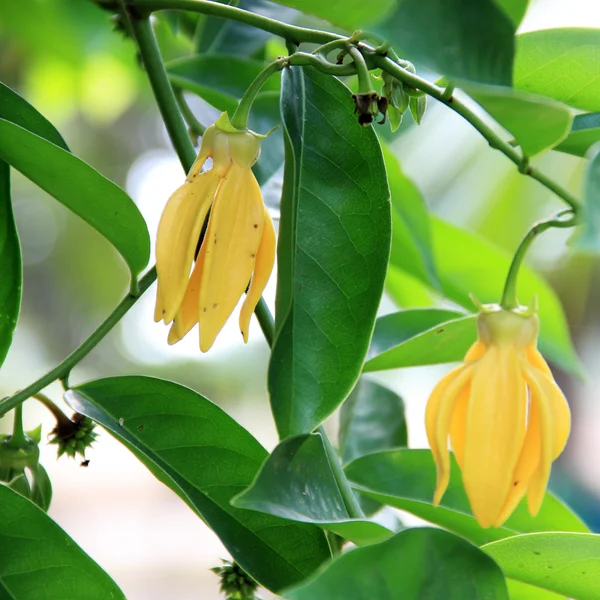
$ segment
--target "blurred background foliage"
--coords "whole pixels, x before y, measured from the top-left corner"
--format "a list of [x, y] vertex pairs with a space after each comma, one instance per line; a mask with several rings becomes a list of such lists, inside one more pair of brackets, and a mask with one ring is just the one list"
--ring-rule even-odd
[[[59, 129], [74, 152], [126, 190], [139, 205], [154, 236], [163, 204], [184, 175], [172, 150], [132, 43], [110, 13], [89, 2], [78, 0], [23, 0], [0, 3], [0, 80], [19, 92]], [[217, 598], [218, 581], [205, 570], [218, 562], [220, 546], [175, 497], [159, 485], [116, 444], [102, 434], [85, 473], [71, 461], [54, 461], [54, 449], [45, 449], [45, 464], [55, 483], [55, 499], [50, 513], [120, 584], [129, 598], [175, 598], [195, 598], [200, 585], [205, 598]], [[75, 216], [13, 171], [13, 196], [24, 261], [24, 290], [21, 316], [0, 385], [0, 395], [6, 395], [32, 381], [61, 360], [96, 328], [127, 290], [127, 269], [107, 242]], [[406, 121], [393, 137], [385, 125], [377, 130], [389, 142], [404, 171], [416, 183], [432, 212], [512, 252], [532, 222], [562, 207], [546, 189], [520, 174], [503, 156], [493, 150], [457, 115], [431, 102], [420, 128]], [[194, 388], [226, 409], [270, 449], [276, 441], [266, 398], [265, 379], [268, 351], [256, 325], [248, 347], [241, 344], [234, 324], [209, 355], [200, 355], [194, 338], [169, 349], [166, 330], [152, 321], [154, 287], [102, 344], [73, 372], [72, 383], [107, 375], [144, 374], [171, 379]], [[584, 381], [555, 373], [572, 406], [574, 422], [572, 437], [553, 477], [553, 489], [579, 511], [595, 531], [600, 530], [600, 468], [594, 458], [600, 451], [600, 405], [596, 402], [600, 381], [600, 272], [597, 261], [568, 251], [568, 232], [556, 230], [546, 234], [535, 244], [529, 260], [552, 284], [564, 304], [575, 344], [588, 374]], [[216, 52], [261, 60], [287, 52], [281, 42], [267, 34], [211, 18], [165, 12], [154, 24], [165, 60], [170, 61], [198, 52]], [[422, 418], [426, 397], [445, 367], [392, 371], [377, 377], [405, 397], [411, 446], [426, 446]], [[539, 167], [576, 193], [581, 193], [583, 159], [552, 151], [536, 161]], [[560, 24], [565, 12], [554, 0], [533, 1], [523, 26], [530, 29]], [[422, 285], [402, 274], [403, 305], [423, 305], [435, 301]], [[306, 25], [308, 18], [262, 0], [247, 0], [239, 5]], [[592, 0], [568, 3], [583, 25], [600, 18], [600, 10]], [[198, 99], [186, 96], [200, 122], [207, 126], [219, 110]], [[26, 404], [27, 425], [33, 427], [43, 418], [46, 434], [52, 426], [43, 409]], [[266, 183], [275, 215], [280, 172]], [[119, 535], [90, 521], [115, 517]], [[386, 297], [381, 311], [390, 312], [395, 304]], [[266, 298], [272, 303], [274, 286], [272, 281]], [[53, 399], [60, 401], [60, 389], [53, 387]], [[140, 540], [147, 540], [150, 549], [143, 551]], [[141, 497], [147, 509], [138, 511]], [[123, 546], [114, 553], [117, 539]], [[156, 534], [148, 539], [147, 527]]]

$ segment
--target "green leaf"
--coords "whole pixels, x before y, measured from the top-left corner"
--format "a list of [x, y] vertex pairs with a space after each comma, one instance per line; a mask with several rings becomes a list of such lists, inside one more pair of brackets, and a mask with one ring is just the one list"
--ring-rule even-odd
[[144, 219], [135, 204], [123, 190], [78, 158], [61, 148], [11, 122], [0, 119], [0, 157], [83, 219], [107, 239], [123, 257], [135, 278], [148, 263], [150, 251], [150, 239]]
[[518, 35], [516, 39], [516, 53], [514, 71], [514, 87], [550, 97], [583, 110], [600, 111], [600, 79], [597, 68], [600, 51], [600, 30], [588, 28], [558, 28], [530, 32]]
[[600, 253], [600, 143], [590, 150], [590, 160], [587, 166], [585, 179], [584, 196], [584, 208], [583, 223], [575, 244], [579, 250], [596, 254]]
[[409, 512], [417, 516], [456, 533], [479, 545], [518, 534], [539, 531], [567, 531], [588, 532], [587, 527], [575, 514], [551, 494], [547, 493], [537, 518], [531, 517], [524, 502], [520, 504], [507, 522], [500, 528], [482, 529], [472, 515], [459, 470], [453, 457], [451, 463], [451, 476], [448, 488], [438, 508], [431, 505], [436, 481], [436, 471], [431, 451], [399, 449], [369, 455], [355, 460], [344, 468], [353, 488], [363, 494], [380, 502]]
[[0, 367], [4, 361], [12, 342], [13, 333], [17, 323], [20, 308], [22, 281], [22, 266], [20, 245], [13, 214], [11, 201], [10, 178], [10, 169], [7, 163], [0, 159], [0, 271], [1, 275], [0, 280]]
[[512, 134], [527, 157], [532, 157], [559, 144], [567, 135], [571, 127], [573, 117], [570, 110], [567, 106], [548, 98], [500, 86], [466, 85], [461, 87], [501, 125]]
[[386, 290], [390, 297], [398, 306], [406, 308], [419, 308], [435, 306], [437, 302], [435, 292], [428, 285], [418, 278], [411, 275], [407, 272], [396, 267], [390, 263], [386, 279]]
[[177, 493], [215, 532], [236, 561], [259, 583], [275, 591], [304, 579], [330, 556], [324, 533], [315, 526], [291, 524], [276, 518], [234, 508], [230, 503], [232, 498], [250, 485], [268, 454], [256, 440], [221, 409], [190, 389], [159, 379], [131, 376], [92, 381], [67, 392], [65, 397], [71, 408], [93, 419], [133, 452], [158, 479]]
[[0, 118], [10, 121], [68, 151], [68, 146], [54, 126], [31, 105], [24, 99], [10, 88], [0, 81]]
[[[431, 221], [434, 244], [434, 253], [439, 278], [444, 295], [449, 299], [469, 309], [474, 308], [470, 296], [471, 292], [481, 303], [494, 303], [500, 300], [505, 280], [512, 256], [475, 234], [463, 230], [434, 217]], [[541, 326], [540, 337], [540, 348], [546, 357], [564, 369], [576, 375], [581, 375], [582, 367], [572, 345], [566, 319], [561, 304], [552, 288], [530, 268], [525, 266], [520, 271], [518, 288], [521, 304], [529, 305], [536, 294], [539, 301], [539, 314]]]
[[64, 600], [68, 596], [69, 600], [115, 600], [126, 599], [120, 589], [100, 567], [55, 523], [41, 510], [31, 502], [7, 487], [0, 485], [0, 544], [2, 559], [0, 563], [0, 598], [8, 600]]
[[510, 579], [507, 579], [507, 585], [508, 587], [510, 600], [567, 600], [563, 595], [559, 595], [544, 589], [525, 584], [521, 582]]
[[279, 274], [276, 303], [276, 336], [269, 368], [268, 384], [274, 417], [281, 438], [312, 431], [341, 404], [356, 383], [367, 350], [383, 288], [390, 247], [391, 228], [389, 192], [379, 143], [371, 127], [359, 127], [355, 117], [350, 92], [342, 83], [311, 68], [291, 68], [284, 71], [281, 103], [286, 145], [286, 162], [278, 253]]
[[529, 0], [494, 0], [500, 6], [513, 22], [516, 28], [518, 27], [522, 20], [527, 10], [529, 4]]
[[379, 524], [363, 519], [352, 519], [348, 513], [345, 504], [334, 475], [320, 434], [308, 434], [289, 438], [277, 446], [260, 471], [251, 486], [234, 499], [232, 504], [239, 508], [262, 512], [296, 522], [313, 524], [333, 532], [358, 545], [374, 543], [388, 538], [394, 533]]
[[[167, 68], [172, 84], [197, 95], [216, 108], [221, 111], [233, 111], [237, 107], [238, 101], [252, 82], [265, 66], [263, 62], [255, 60], [227, 55], [211, 54], [213, 55], [197, 55], [175, 60], [167, 64]], [[266, 90], [276, 90], [280, 87], [277, 78], [270, 78], [262, 89]]]
[[502, 572], [495, 563], [477, 548], [465, 541], [445, 531], [427, 528], [416, 528], [401, 532], [385, 542], [376, 545], [349, 551], [341, 556], [308, 582], [284, 594], [288, 600], [360, 600], [365, 599], [390, 600], [415, 600], [426, 599], [465, 600], [469, 599], [508, 600], [506, 585]]
[[406, 266], [406, 271], [428, 282], [435, 287], [438, 286], [436, 269], [434, 261], [429, 216], [425, 203], [418, 189], [410, 179], [404, 175], [396, 158], [387, 144], [382, 144], [383, 153], [391, 196], [393, 200], [392, 221], [393, 226], [392, 245], [390, 260], [394, 263], [401, 263]]
[[368, 361], [364, 364], [363, 371], [368, 372], [405, 367], [427, 365], [461, 361], [470, 347], [477, 340], [476, 315], [466, 316], [460, 313], [441, 309], [414, 309], [387, 315], [377, 320]]
[[517, 536], [486, 545], [481, 548], [496, 561], [508, 577], [562, 594], [577, 600], [597, 600], [600, 596], [600, 535], [585, 533], [536, 533]]
[[583, 157], [594, 144], [600, 141], [600, 112], [591, 113], [576, 115], [569, 133], [565, 139], [557, 146], [553, 149], [555, 150]]
[[392, 448], [407, 446], [407, 427], [403, 401], [401, 397], [387, 388], [369, 380], [361, 378], [348, 398], [342, 406], [340, 417], [340, 452], [343, 462], [347, 463], [356, 458], [375, 452]]

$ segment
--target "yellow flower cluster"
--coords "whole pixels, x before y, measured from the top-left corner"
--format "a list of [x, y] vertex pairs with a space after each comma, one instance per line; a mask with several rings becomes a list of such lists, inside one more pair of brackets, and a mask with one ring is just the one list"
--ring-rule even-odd
[[[158, 284], [155, 319], [171, 325], [168, 340], [171, 345], [180, 340], [199, 322], [200, 332], [200, 350], [208, 351], [245, 291], [247, 295], [241, 310], [239, 323], [243, 338], [247, 342], [250, 319], [272, 272], [275, 258], [276, 241], [273, 223], [263, 202], [260, 188], [251, 168], [260, 154], [260, 138], [253, 132], [234, 130], [225, 114], [204, 133], [199, 154], [183, 185], [174, 192], [166, 204], [158, 229], [156, 245], [156, 261]], [[212, 166], [202, 173], [202, 166], [212, 157]], [[206, 222], [205, 235], [201, 237]]]
[[453, 370], [438, 383], [429, 400], [426, 412], [426, 430], [437, 469], [437, 481], [434, 499], [435, 506], [439, 503], [448, 485], [450, 474], [450, 459], [447, 443], [449, 435], [473, 514], [482, 527], [502, 526], [526, 493], [530, 513], [535, 516], [540, 509], [548, 483], [552, 463], [562, 452], [570, 432], [570, 413], [568, 405], [546, 362], [536, 347], [540, 321], [534, 311], [522, 309], [506, 310], [494, 305], [484, 307], [478, 318], [478, 340], [466, 354], [463, 365]]

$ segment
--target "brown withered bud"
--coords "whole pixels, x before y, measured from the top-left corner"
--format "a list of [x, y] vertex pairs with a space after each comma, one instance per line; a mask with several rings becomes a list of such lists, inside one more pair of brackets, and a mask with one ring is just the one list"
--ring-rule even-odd
[[384, 124], [386, 121], [386, 117], [389, 104], [387, 97], [383, 96], [379, 96], [377, 102], [377, 106], [379, 112], [382, 116], [381, 120], [377, 121], [378, 124]]
[[372, 91], [372, 92], [360, 94], [353, 94], [352, 98], [355, 104], [355, 114], [358, 113], [358, 123], [365, 127], [372, 123], [373, 119], [379, 113], [378, 103], [379, 97], [376, 92]]

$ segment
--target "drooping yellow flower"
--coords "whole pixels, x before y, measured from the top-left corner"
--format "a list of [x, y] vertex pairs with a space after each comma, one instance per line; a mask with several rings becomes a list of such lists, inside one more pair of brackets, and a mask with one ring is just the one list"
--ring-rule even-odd
[[[199, 322], [200, 348], [204, 353], [209, 349], [245, 291], [247, 295], [241, 309], [239, 322], [243, 338], [247, 342], [250, 319], [272, 272], [275, 257], [276, 241], [273, 223], [263, 202], [260, 187], [251, 169], [260, 154], [260, 136], [248, 131], [234, 130], [225, 113], [204, 134], [199, 154], [183, 185], [174, 192], [166, 204], [158, 229], [156, 247], [156, 261], [158, 284], [155, 320], [172, 324], [168, 340], [171, 345], [180, 340]], [[212, 158], [212, 167], [205, 171], [200, 171], [208, 158]], [[208, 218], [207, 229], [199, 247], [199, 239]]]
[[426, 409], [426, 430], [438, 473], [433, 504], [438, 505], [448, 485], [450, 475], [449, 436], [457, 463], [461, 469], [464, 486], [475, 518], [482, 527], [502, 526], [526, 493], [530, 513], [535, 517], [541, 506], [548, 482], [552, 463], [562, 452], [570, 432], [570, 413], [568, 405], [546, 362], [536, 347], [540, 321], [534, 311], [526, 309], [505, 310], [496, 305], [484, 306], [478, 317], [478, 339], [465, 356], [464, 364], [453, 370], [440, 381], [432, 393]]

